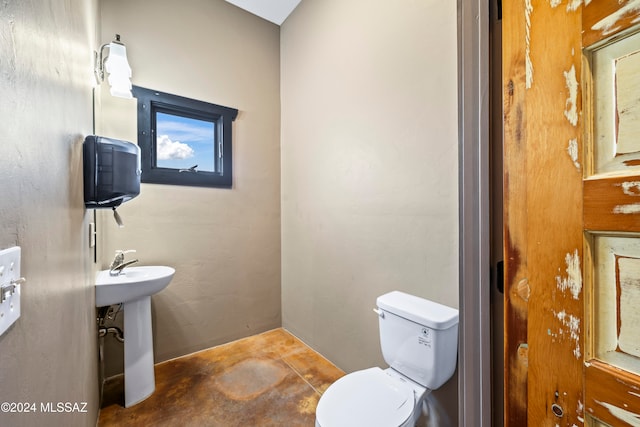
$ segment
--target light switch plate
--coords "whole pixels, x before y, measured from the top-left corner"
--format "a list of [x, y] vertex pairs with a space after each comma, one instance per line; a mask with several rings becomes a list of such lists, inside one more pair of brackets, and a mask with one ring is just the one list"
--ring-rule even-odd
[[[17, 246], [0, 251], [0, 285], [3, 289], [4, 299], [0, 304], [0, 335], [4, 334], [7, 329], [20, 317], [20, 297], [22, 284], [20, 267], [21, 257], [21, 248]], [[14, 285], [12, 290], [7, 290], [6, 286]]]

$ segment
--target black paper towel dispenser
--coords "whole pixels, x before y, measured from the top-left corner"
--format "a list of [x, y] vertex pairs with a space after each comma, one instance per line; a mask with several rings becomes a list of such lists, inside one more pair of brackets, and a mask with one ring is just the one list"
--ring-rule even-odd
[[140, 177], [141, 173], [140, 154], [140, 149], [137, 145], [130, 142], [94, 135], [90, 135], [85, 138], [83, 145], [84, 175], [84, 199], [86, 208], [114, 208], [138, 195], [140, 191]]

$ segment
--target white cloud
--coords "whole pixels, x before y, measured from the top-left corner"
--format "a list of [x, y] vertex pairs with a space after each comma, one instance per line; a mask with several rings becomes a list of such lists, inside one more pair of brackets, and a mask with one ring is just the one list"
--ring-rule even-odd
[[173, 141], [166, 135], [161, 135], [157, 137], [157, 160], [167, 160], [186, 159], [194, 156], [194, 150], [187, 144], [177, 141]]

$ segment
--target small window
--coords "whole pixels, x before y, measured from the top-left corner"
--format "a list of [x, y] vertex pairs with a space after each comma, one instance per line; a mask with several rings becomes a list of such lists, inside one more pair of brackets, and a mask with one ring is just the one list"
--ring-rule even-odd
[[135, 86], [132, 93], [138, 100], [138, 140], [142, 155], [142, 169], [141, 182], [148, 183], [211, 187], [232, 187], [232, 124], [239, 110]]

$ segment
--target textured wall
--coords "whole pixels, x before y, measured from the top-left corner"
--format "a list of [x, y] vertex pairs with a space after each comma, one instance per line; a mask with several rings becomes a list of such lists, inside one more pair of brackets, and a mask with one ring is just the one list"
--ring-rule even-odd
[[[47, 0], [28, 2], [15, 0], [0, 2], [0, 179], [3, 194], [0, 198], [0, 248], [18, 245], [22, 247], [22, 275], [28, 280], [22, 289], [20, 318], [0, 339], [0, 402], [27, 402], [36, 404], [36, 413], [0, 414], [0, 426], [85, 426], [95, 424], [98, 407], [97, 337], [94, 306], [93, 267], [88, 242], [88, 222], [92, 215], [84, 210], [82, 187], [82, 157], [81, 144], [84, 136], [92, 132], [92, 52], [95, 48], [97, 2], [90, 0]], [[48, 402], [87, 402], [86, 413], [41, 413], [39, 404]]]
[[[383, 363], [379, 345], [377, 318], [372, 312], [377, 295], [396, 289], [458, 307], [458, 260], [457, 55], [456, 2], [438, 1], [304, 0], [281, 27], [282, 143], [282, 281], [283, 325], [348, 372]], [[456, 405], [455, 381], [449, 381], [446, 399]], [[456, 407], [448, 410], [455, 425]]]
[[[234, 180], [232, 189], [221, 189], [143, 184], [140, 196], [118, 209], [127, 226], [118, 230], [109, 213], [101, 216], [103, 253], [99, 259], [105, 267], [110, 262], [114, 249], [135, 248], [141, 264], [164, 264], [176, 267], [176, 275], [167, 289], [152, 298], [155, 354], [157, 362], [280, 326], [280, 121], [279, 28], [221, 0], [154, 1], [152, 7], [144, 0], [112, 0], [101, 2], [103, 40], [108, 41], [118, 32], [126, 46], [136, 85], [236, 108], [240, 111], [233, 127]], [[135, 103], [102, 95], [100, 132], [108, 136], [136, 141]], [[121, 354], [108, 356], [107, 376], [121, 369], [113, 364], [122, 358]]]

